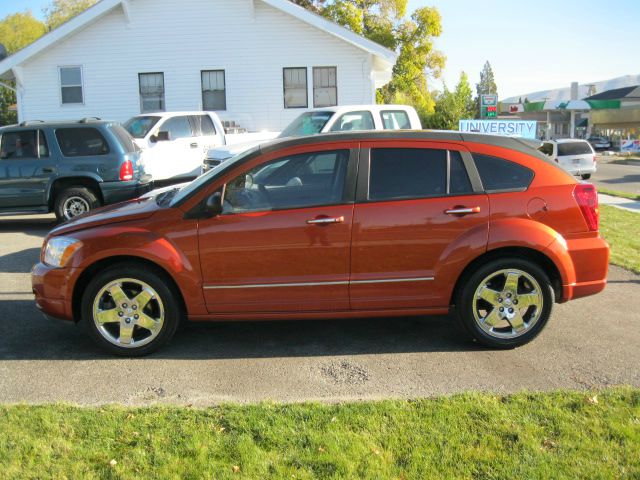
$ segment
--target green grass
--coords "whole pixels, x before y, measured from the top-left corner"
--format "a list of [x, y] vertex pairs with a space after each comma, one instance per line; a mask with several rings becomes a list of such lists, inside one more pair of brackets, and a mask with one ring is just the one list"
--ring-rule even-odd
[[611, 206], [600, 205], [600, 232], [610, 245], [611, 249], [611, 263], [618, 265], [640, 274], [640, 213], [631, 212]]
[[635, 200], [640, 200], [640, 195], [632, 193], [616, 190], [612, 190], [604, 188], [598, 187], [597, 189], [598, 193], [601, 193], [613, 196]]
[[68, 479], [191, 478], [307, 479], [312, 478], [361, 479], [483, 478], [488, 479], [518, 478], [535, 479], [558, 478], [640, 478], [640, 389], [622, 387], [595, 392], [522, 393], [510, 396], [474, 393], [414, 401], [386, 401], [334, 405], [296, 404], [224, 405], [207, 409], [170, 407], [132, 408], [117, 407], [87, 408], [60, 405], [0, 407], [0, 475], [3, 479], [44, 478]]

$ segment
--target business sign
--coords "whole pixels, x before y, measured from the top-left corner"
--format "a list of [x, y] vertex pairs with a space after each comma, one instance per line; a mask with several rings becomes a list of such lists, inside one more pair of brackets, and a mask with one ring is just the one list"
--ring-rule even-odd
[[511, 120], [505, 119], [498, 119], [494, 120], [459, 120], [459, 130], [462, 132], [470, 132], [501, 135], [512, 136], [534, 139], [536, 138], [536, 121]]
[[497, 106], [498, 104], [498, 96], [495, 94], [482, 94], [481, 97], [481, 106]]
[[621, 140], [621, 151], [624, 152], [640, 152], [640, 140]]

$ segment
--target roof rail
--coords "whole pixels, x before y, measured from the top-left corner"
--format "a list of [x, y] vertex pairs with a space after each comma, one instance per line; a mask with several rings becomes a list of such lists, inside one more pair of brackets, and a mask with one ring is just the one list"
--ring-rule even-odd
[[19, 123], [19, 126], [22, 127], [27, 126], [33, 123], [44, 123], [44, 121], [42, 120], [31, 120], [27, 121], [24, 121]]
[[102, 119], [98, 117], [85, 117], [85, 118], [80, 119], [78, 123], [88, 123], [94, 121], [99, 121]]

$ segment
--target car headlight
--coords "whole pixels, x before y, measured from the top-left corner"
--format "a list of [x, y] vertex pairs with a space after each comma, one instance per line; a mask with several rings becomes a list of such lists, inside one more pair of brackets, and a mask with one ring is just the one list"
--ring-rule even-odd
[[62, 237], [54, 237], [49, 240], [46, 245], [43, 259], [46, 264], [53, 267], [60, 268], [65, 266], [76, 251], [82, 246], [82, 242], [74, 238], [61, 236]]

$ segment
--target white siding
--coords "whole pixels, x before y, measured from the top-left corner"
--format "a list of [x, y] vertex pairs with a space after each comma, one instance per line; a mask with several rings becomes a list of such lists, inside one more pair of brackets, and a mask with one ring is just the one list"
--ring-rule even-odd
[[[283, 67], [308, 67], [309, 108], [313, 106], [312, 66], [336, 66], [338, 79], [338, 104], [372, 103], [375, 99], [371, 75], [371, 58], [369, 53], [256, 0], [130, 0], [129, 23], [120, 6], [83, 30], [24, 63], [24, 93], [21, 104], [22, 119], [75, 119], [92, 116], [122, 121], [140, 112], [138, 72], [164, 72], [166, 110], [198, 110], [202, 107], [200, 71], [204, 70], [225, 69], [226, 79], [227, 111], [218, 113], [224, 119], [237, 121], [250, 130], [281, 129], [300, 113], [300, 109], [283, 109]], [[84, 81], [84, 105], [61, 105], [58, 67], [64, 65], [82, 65]]]

